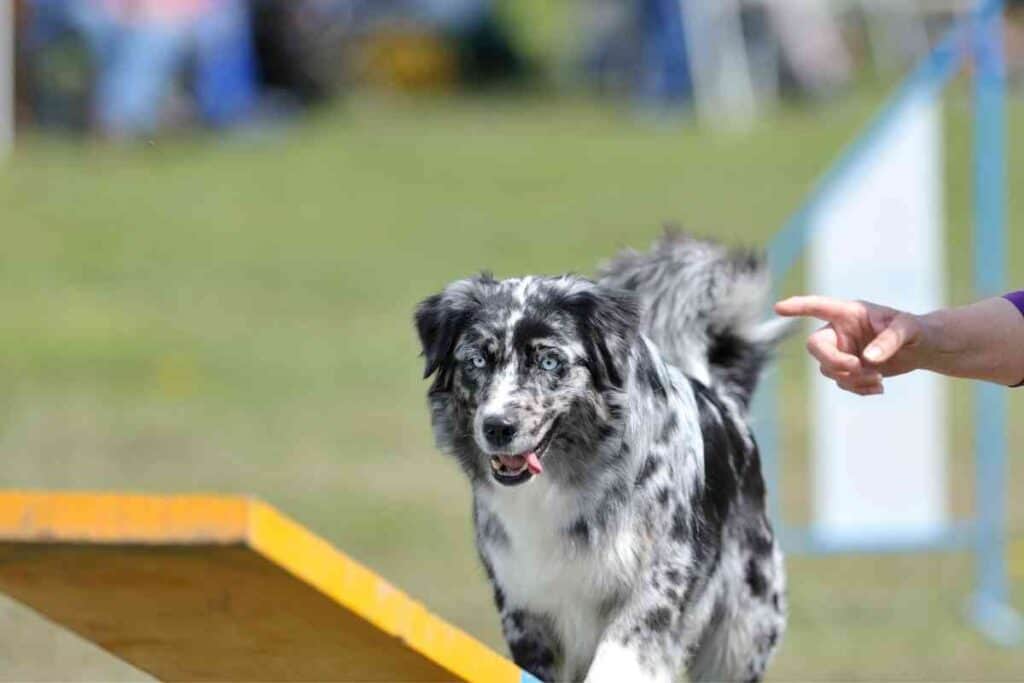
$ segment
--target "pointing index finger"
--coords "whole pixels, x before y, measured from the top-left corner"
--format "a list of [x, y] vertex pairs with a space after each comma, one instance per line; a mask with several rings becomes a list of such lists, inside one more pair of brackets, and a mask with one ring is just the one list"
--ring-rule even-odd
[[850, 302], [823, 296], [795, 296], [775, 303], [774, 310], [778, 315], [787, 317], [810, 316], [826, 322], [835, 322], [844, 318], [850, 313]]

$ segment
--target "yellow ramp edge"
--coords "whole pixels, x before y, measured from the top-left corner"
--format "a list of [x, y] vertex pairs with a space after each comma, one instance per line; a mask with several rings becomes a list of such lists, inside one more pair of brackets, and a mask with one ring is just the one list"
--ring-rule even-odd
[[246, 541], [249, 523], [249, 500], [241, 497], [222, 497], [197, 495], [161, 496], [123, 494], [0, 492], [0, 539], [9, 541], [135, 544], [157, 544], [239, 543]]
[[[0, 491], [0, 590], [158, 677], [208, 678], [220, 675], [307, 678], [329, 676], [335, 661], [341, 674], [362, 671], [377, 658], [387, 676], [405, 670], [440, 679], [513, 683], [524, 679], [521, 671], [512, 663], [461, 630], [443, 621], [397, 588], [266, 503], [239, 496], [159, 495]], [[280, 589], [281, 600], [301, 613], [281, 618], [281, 625], [299, 623], [285, 634], [274, 632], [274, 581], [304, 584]], [[334, 642], [325, 624], [352, 624], [361, 620], [372, 627], [352, 641]], [[183, 584], [204, 582], [209, 577], [211, 595], [198, 596], [195, 607], [178, 607], [192, 598], [181, 594]], [[122, 615], [81, 614], [98, 610], [97, 593], [108, 589]], [[294, 641], [306, 620], [316, 645], [298, 646]], [[253, 645], [234, 633], [251, 622], [258, 643]], [[139, 624], [148, 616], [167, 620], [167, 642], [161, 642], [161, 624]], [[241, 552], [273, 567], [250, 569]], [[302, 613], [306, 593], [329, 606], [310, 603], [309, 616]], [[219, 634], [224, 633], [227, 652], [216, 653]], [[204, 619], [209, 620], [209, 638], [196, 640], [204, 627]], [[364, 669], [345, 667], [362, 655]], [[268, 582], [266, 600], [260, 599], [260, 581]], [[366, 648], [366, 654], [337, 652], [346, 648]], [[303, 653], [303, 661], [287, 661], [290, 652]], [[226, 663], [229, 657], [249, 657], [251, 662]], [[318, 647], [324, 650], [319, 669], [314, 661]], [[406, 659], [419, 656], [424, 660], [401, 666]], [[168, 604], [161, 608], [159, 596], [166, 591]], [[382, 640], [369, 634], [373, 629], [388, 636]], [[189, 663], [190, 648], [196, 649], [194, 666]], [[140, 582], [134, 594], [124, 584]], [[151, 597], [155, 601], [151, 612], [144, 606]], [[241, 594], [247, 581], [252, 584], [247, 595]], [[215, 587], [220, 572], [224, 585]], [[265, 602], [267, 612], [257, 614]]]

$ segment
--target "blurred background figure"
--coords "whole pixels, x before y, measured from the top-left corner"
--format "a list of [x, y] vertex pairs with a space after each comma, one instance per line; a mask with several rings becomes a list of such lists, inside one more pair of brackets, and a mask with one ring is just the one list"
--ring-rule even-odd
[[843, 40], [842, 30], [834, 11], [825, 3], [767, 3], [764, 8], [771, 26], [777, 36], [782, 63], [777, 78], [788, 85], [796, 95], [823, 96], [835, 92], [847, 84], [852, 75], [853, 66], [849, 52]]
[[70, 32], [87, 47], [88, 67], [94, 78], [89, 119], [101, 134], [113, 138], [132, 137], [153, 134], [160, 125], [165, 102], [188, 64], [192, 69], [191, 94], [200, 119], [212, 127], [225, 127], [245, 121], [252, 113], [256, 98], [255, 67], [251, 38], [248, 4], [240, 0], [34, 0], [33, 4], [33, 49], [44, 50], [55, 40]]
[[[110, 138], [134, 137], [195, 122], [218, 129], [277, 120], [359, 88], [408, 92], [496, 89], [596, 94], [685, 118], [693, 111], [705, 126], [745, 128], [784, 102], [831, 100], [865, 77], [888, 81], [926, 53], [953, 15], [971, 6], [968, 0], [927, 3], [905, 0], [889, 3], [734, 0], [575, 0], [554, 6], [507, 0], [17, 0], [20, 121], [57, 129], [94, 130]], [[1018, 3], [1011, 3], [1007, 48], [1012, 76], [1024, 65]]]
[[639, 0], [638, 6], [642, 31], [643, 74], [640, 85], [641, 94], [649, 100], [664, 105], [684, 104], [690, 102], [693, 92], [683, 20], [678, 0]]
[[400, 90], [447, 89], [458, 85], [475, 88], [524, 82], [531, 68], [501, 12], [487, 0], [25, 0], [19, 2], [20, 99], [24, 116], [45, 127], [96, 131], [111, 139], [149, 135], [166, 126], [180, 127], [192, 119], [212, 128], [226, 129], [328, 101], [354, 83]]
[[303, 108], [329, 101], [341, 91], [347, 65], [344, 49], [349, 32], [348, 28], [357, 6], [352, 0], [255, 0], [251, 5], [252, 29], [259, 84], [264, 100], [268, 98], [287, 109]]
[[605, 93], [636, 95], [642, 105], [684, 112], [694, 104], [705, 120], [715, 125], [724, 118], [748, 120], [783, 96], [815, 98], [839, 91], [851, 79], [853, 67], [839, 11], [825, 3], [768, 3], [732, 0], [711, 3], [700, 0], [595, 0], [582, 5], [584, 44], [582, 62], [587, 76]]

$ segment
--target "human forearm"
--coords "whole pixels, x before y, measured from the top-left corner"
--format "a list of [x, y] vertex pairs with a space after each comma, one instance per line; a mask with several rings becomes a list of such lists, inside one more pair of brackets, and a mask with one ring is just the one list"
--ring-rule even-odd
[[917, 350], [919, 367], [952, 376], [985, 380], [1007, 385], [1015, 385], [1024, 380], [1024, 318], [1014, 305], [1002, 298], [991, 298], [964, 307], [940, 310], [920, 317], [922, 337]]

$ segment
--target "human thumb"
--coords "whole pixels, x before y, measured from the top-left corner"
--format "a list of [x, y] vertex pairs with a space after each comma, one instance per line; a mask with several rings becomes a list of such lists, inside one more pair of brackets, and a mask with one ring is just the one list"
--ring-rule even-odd
[[893, 318], [887, 327], [881, 331], [869, 345], [864, 349], [863, 354], [864, 359], [873, 364], [881, 364], [891, 359], [906, 343], [913, 338], [916, 324], [912, 316], [902, 313]]

